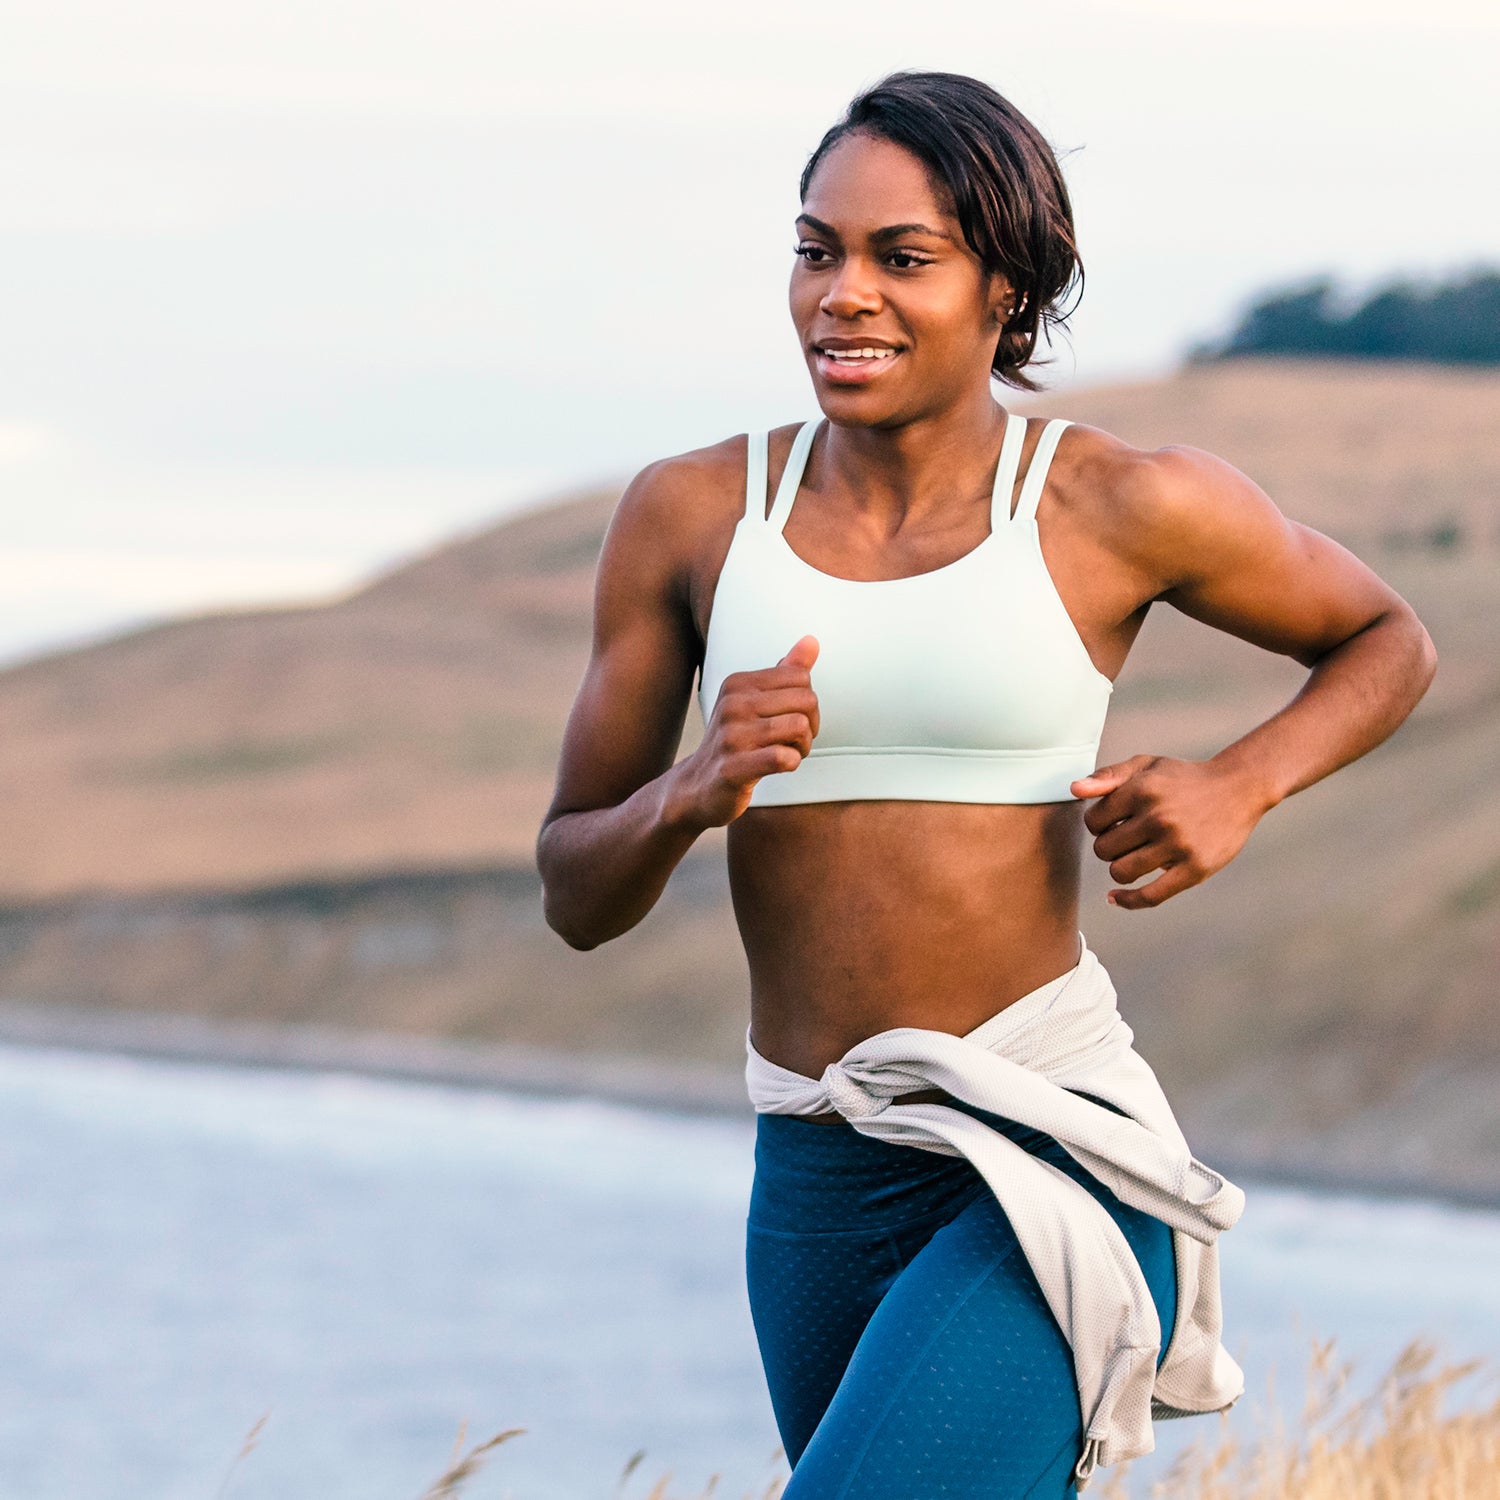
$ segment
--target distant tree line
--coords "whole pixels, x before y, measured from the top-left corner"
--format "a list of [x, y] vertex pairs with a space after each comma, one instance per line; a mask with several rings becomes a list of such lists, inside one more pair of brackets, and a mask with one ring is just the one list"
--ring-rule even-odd
[[1500, 364], [1500, 271], [1480, 269], [1461, 279], [1427, 287], [1400, 278], [1378, 288], [1350, 310], [1341, 313], [1333, 302], [1334, 278], [1325, 276], [1274, 290], [1253, 303], [1226, 339], [1194, 345], [1186, 357], [1194, 363], [1258, 354], [1304, 355], [1338, 358], [1416, 360], [1463, 364]]

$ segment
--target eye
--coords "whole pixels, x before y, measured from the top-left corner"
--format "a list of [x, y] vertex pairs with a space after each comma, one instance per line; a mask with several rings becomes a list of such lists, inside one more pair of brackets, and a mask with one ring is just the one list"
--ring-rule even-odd
[[897, 269], [904, 270], [931, 264], [930, 258], [917, 257], [910, 252], [902, 250], [896, 250], [891, 252], [892, 257], [899, 257], [909, 262], [911, 265], [898, 266]]
[[822, 255], [827, 253], [820, 246], [802, 241], [794, 247], [794, 254], [800, 256], [810, 264], [821, 264], [824, 262], [813, 259], [814, 255]]

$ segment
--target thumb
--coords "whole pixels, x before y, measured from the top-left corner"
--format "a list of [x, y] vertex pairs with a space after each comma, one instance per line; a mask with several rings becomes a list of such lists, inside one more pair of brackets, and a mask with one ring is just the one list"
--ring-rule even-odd
[[1118, 763], [1102, 767], [1084, 777], [1074, 780], [1069, 787], [1075, 796], [1086, 798], [1102, 795], [1120, 786], [1134, 773], [1135, 767], [1127, 763]]
[[805, 635], [794, 644], [778, 664], [801, 668], [810, 669], [817, 659], [820, 648], [818, 640], [814, 636]]

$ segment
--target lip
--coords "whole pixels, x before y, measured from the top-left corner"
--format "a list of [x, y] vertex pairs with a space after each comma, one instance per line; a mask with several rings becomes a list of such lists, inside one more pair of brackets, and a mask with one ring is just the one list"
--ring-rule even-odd
[[847, 350], [869, 347], [898, 349], [902, 347], [880, 337], [834, 336], [812, 340], [811, 344], [814, 351], [821, 349]]
[[[812, 347], [814, 369], [819, 377], [829, 384], [848, 387], [867, 385], [879, 379], [904, 356], [899, 347], [877, 339], [830, 339], [816, 342]], [[837, 360], [821, 351], [825, 349], [846, 349], [868, 347], [893, 349], [893, 353], [885, 357], [851, 362]]]

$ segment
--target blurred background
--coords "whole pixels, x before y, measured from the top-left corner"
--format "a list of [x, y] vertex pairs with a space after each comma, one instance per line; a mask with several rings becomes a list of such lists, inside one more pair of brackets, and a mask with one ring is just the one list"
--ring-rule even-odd
[[[269, 1420], [225, 1486], [234, 1496], [413, 1496], [443, 1466], [462, 1420], [472, 1441], [517, 1426], [482, 1482], [537, 1500], [607, 1493], [636, 1451], [635, 1494], [664, 1472], [738, 1494], [782, 1472], [741, 1283], [751, 1124], [742, 1078], [747, 987], [715, 837], [702, 840], [639, 929], [588, 955], [544, 928], [531, 850], [587, 646], [592, 568], [613, 503], [651, 459], [817, 413], [785, 304], [801, 166], [852, 94], [899, 66], [975, 73], [1022, 107], [1058, 151], [1072, 194], [1087, 284], [1034, 397], [995, 388], [1004, 405], [1099, 425], [1142, 447], [1188, 442], [1236, 463], [1290, 515], [1350, 547], [1415, 605], [1440, 650], [1438, 679], [1404, 727], [1369, 756], [1275, 808], [1229, 868], [1150, 914], [1108, 908], [1104, 867], [1087, 870], [1083, 923], [1197, 1154], [1248, 1187], [1251, 1206], [1222, 1246], [1228, 1342], [1252, 1380], [1296, 1384], [1310, 1334], [1379, 1360], [1423, 1330], [1468, 1353], [1500, 1349], [1500, 1048], [1495, 1023], [1500, 937], [1500, 118], [1492, 83], [1500, 16], [1477, 3], [1050, 4], [602, 5], [35, 3], [0, 0], [0, 298], [0, 1184], [7, 1307], [0, 1335], [0, 1496], [213, 1496], [257, 1416]], [[1121, 676], [1100, 757], [1210, 754], [1279, 708], [1306, 677], [1297, 666], [1165, 611], [1154, 612]], [[1165, 1423], [1141, 1476], [1196, 1434]]]

